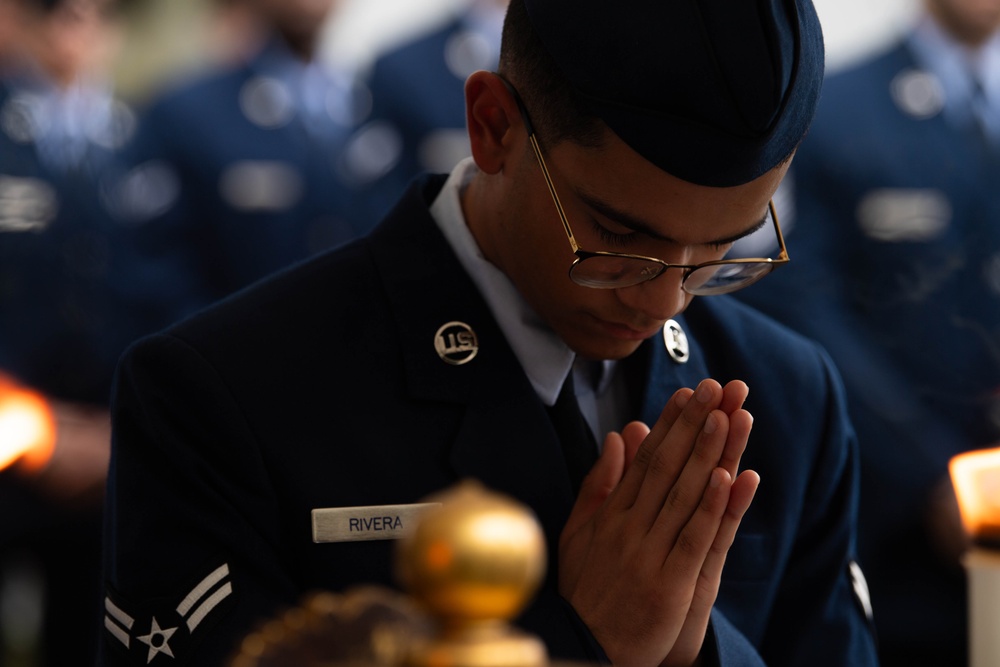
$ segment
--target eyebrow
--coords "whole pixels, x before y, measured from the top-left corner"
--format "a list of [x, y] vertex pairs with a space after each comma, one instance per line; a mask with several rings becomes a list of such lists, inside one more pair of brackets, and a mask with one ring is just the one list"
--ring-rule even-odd
[[[644, 221], [618, 209], [606, 202], [583, 191], [577, 191], [577, 196], [587, 205], [609, 219], [631, 230], [645, 235], [654, 239], [670, 243], [678, 243], [677, 240], [659, 233]], [[764, 226], [768, 221], [768, 211], [765, 215], [748, 229], [733, 236], [703, 242], [698, 245], [728, 245], [753, 234]]]

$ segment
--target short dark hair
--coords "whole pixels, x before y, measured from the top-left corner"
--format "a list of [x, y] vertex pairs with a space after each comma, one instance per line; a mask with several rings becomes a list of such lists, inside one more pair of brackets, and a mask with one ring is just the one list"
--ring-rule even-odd
[[528, 110], [543, 149], [567, 141], [592, 148], [601, 145], [607, 126], [592, 112], [559, 69], [531, 24], [524, 0], [510, 0], [503, 27], [499, 64], [499, 73], [514, 85]]

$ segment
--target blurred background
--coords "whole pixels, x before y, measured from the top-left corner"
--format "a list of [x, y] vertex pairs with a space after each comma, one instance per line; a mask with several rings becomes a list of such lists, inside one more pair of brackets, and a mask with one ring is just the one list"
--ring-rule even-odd
[[[246, 22], [234, 0], [120, 0], [121, 19], [114, 34], [121, 42], [109, 67], [115, 96], [139, 109], [171, 85], [220, 63], [233, 60], [246, 50]], [[473, 0], [340, 0], [320, 34], [317, 57], [338, 70], [352, 71], [364, 78], [376, 58], [420, 34], [430, 32], [448, 22]], [[37, 560], [18, 551], [0, 550], [0, 667], [42, 667], [39, 651], [44, 603], [41, 591], [48, 587], [56, 597], [55, 606], [68, 607], [65, 596], [59, 601], [60, 590], [43, 573]], [[910, 28], [920, 0], [814, 0], [826, 34], [828, 71], [836, 71], [881, 48]], [[0, 55], [14, 40], [0, 11]], [[4, 499], [1, 519], [11, 520], [16, 504]], [[74, 549], [55, 545], [67, 560], [81, 561]], [[39, 531], [41, 523], [24, 517], [25, 530]], [[15, 153], [0, 143], [0, 162]], [[87, 625], [91, 622], [70, 616], [70, 625]], [[251, 201], [262, 210], [275, 202]], [[4, 231], [4, 210], [0, 210], [0, 231]], [[40, 386], [42, 390], [59, 397], [59, 391]], [[67, 143], [58, 137], [52, 142], [57, 148]], [[66, 286], [77, 289], [79, 281], [68, 280]], [[9, 0], [0, 0], [0, 9], [11, 6]], [[67, 108], [84, 109], [78, 100]], [[10, 258], [21, 251], [12, 245]], [[414, 105], [408, 101], [406, 111], [412, 114]], [[23, 327], [34, 333], [39, 325]], [[142, 190], [147, 201], [152, 190]], [[370, 149], [372, 142], [356, 145]], [[158, 281], [170, 285], [183, 281]], [[246, 140], [250, 151], [255, 140]], [[198, 210], [212, 211], [199, 203]], [[78, 246], [78, 235], [69, 239]], [[94, 272], [92, 280], [104, 279]], [[330, 232], [323, 239], [334, 239]]]
[[[164, 78], [203, 62], [219, 45], [206, 20], [211, 11], [212, 0], [135, 0], [128, 16], [129, 28], [117, 70], [120, 92], [127, 97], [143, 97]], [[341, 0], [339, 8], [326, 27], [322, 55], [343, 64], [351, 63], [363, 69], [380, 53], [445, 20], [449, 13], [460, 9], [469, 0]], [[826, 35], [829, 69], [836, 69], [880, 47], [893, 37], [905, 32], [918, 4], [913, 0], [814, 0]]]

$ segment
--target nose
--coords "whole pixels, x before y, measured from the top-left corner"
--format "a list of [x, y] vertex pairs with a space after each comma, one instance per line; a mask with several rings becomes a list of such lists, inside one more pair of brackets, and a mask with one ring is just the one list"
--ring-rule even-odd
[[664, 321], [673, 317], [684, 309], [691, 297], [681, 287], [684, 274], [681, 269], [670, 268], [654, 279], [632, 286], [615, 290], [618, 300], [631, 309], [641, 313], [651, 320]]

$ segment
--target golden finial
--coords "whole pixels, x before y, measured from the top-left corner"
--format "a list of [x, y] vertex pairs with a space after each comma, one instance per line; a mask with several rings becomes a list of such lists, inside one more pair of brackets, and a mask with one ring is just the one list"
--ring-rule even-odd
[[428, 501], [442, 503], [422, 517], [414, 533], [400, 542], [396, 554], [396, 575], [415, 601], [425, 607], [438, 623], [438, 636], [414, 642], [406, 662], [413, 667], [538, 667], [547, 664], [547, 653], [542, 642], [513, 628], [508, 623], [531, 599], [543, 578], [545, 569], [545, 542], [540, 526], [530, 510], [509, 498], [489, 491], [476, 482], [465, 482]]

